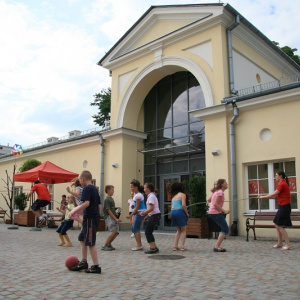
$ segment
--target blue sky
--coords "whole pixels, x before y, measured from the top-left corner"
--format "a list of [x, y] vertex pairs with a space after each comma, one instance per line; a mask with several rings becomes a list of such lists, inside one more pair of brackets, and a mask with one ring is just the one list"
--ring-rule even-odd
[[[5, 145], [21, 144], [23, 147], [46, 141], [48, 137], [60, 137], [68, 135], [69, 130], [88, 130], [96, 127], [91, 116], [97, 112], [96, 108], [89, 105], [94, 99], [93, 95], [105, 88], [110, 87], [110, 78], [107, 70], [96, 64], [114, 44], [137, 20], [151, 5], [206, 3], [219, 1], [181, 1], [157, 0], [151, 1], [141, 0], [0, 0], [0, 140], [0, 144]], [[233, 0], [228, 2], [271, 40], [279, 42], [281, 46], [287, 45], [300, 50], [300, 35], [296, 34], [300, 12], [300, 6], [295, 4], [295, 0], [266, 0], [262, 1], [250, 0]]]

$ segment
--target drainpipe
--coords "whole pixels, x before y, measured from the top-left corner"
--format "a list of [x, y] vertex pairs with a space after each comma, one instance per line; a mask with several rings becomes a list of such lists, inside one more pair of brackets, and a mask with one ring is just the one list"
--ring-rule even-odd
[[100, 180], [100, 193], [101, 201], [103, 204], [104, 198], [104, 142], [103, 137], [101, 134], [100, 137], [101, 153], [101, 157]]
[[[235, 134], [234, 125], [239, 115], [238, 109], [235, 103], [233, 103], [233, 111], [234, 115], [230, 122], [230, 142], [231, 164], [231, 173], [232, 189], [233, 211], [233, 223], [231, 227], [231, 236], [238, 236], [237, 229], [238, 216], [237, 205], [237, 185], [236, 166], [236, 162], [235, 139]], [[234, 77], [233, 61], [232, 38], [232, 30], [240, 24], [240, 16], [237, 14], [235, 17], [235, 22], [227, 30], [228, 57], [229, 65], [230, 93], [236, 95], [237, 91], [235, 90]]]
[[236, 14], [236, 18], [235, 23], [230, 26], [227, 30], [227, 38], [228, 50], [229, 68], [230, 89], [230, 91], [231, 94], [235, 94], [238, 92], [235, 90], [234, 81], [233, 62], [232, 40], [232, 30], [240, 24], [240, 16]]
[[231, 227], [231, 234], [232, 236], [236, 236], [238, 235], [237, 230], [238, 217], [237, 196], [237, 185], [236, 164], [236, 157], [235, 136], [235, 126], [234, 128], [235, 123], [239, 116], [239, 110], [235, 102], [232, 104], [233, 108], [233, 117], [230, 122], [230, 138], [231, 160], [231, 172], [232, 188], [233, 214], [233, 223]]

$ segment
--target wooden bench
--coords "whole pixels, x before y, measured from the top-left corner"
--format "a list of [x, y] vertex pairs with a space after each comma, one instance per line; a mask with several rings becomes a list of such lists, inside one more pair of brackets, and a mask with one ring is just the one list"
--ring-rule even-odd
[[0, 210], [0, 218], [2, 218], [5, 224], [5, 216], [7, 211], [5, 210]]
[[[246, 221], [246, 230], [247, 234], [246, 241], [249, 241], [248, 236], [249, 238], [249, 230], [252, 229], [253, 231], [254, 236], [254, 240], [256, 240], [256, 236], [255, 229], [258, 228], [275, 228], [275, 224], [263, 223], [265, 222], [257, 224], [256, 220], [257, 221], [273, 221], [274, 218], [276, 214], [276, 212], [264, 212], [256, 211], [254, 217], [252, 218], [247, 218]], [[300, 212], [291, 212], [291, 218], [292, 222], [295, 221], [300, 221]], [[296, 229], [300, 229], [300, 225], [295, 225], [295, 224], [291, 227], [287, 227], [289, 228]], [[252, 222], [254, 223], [250, 224], [250, 220], [254, 221]]]
[[49, 228], [53, 227], [51, 228], [57, 227], [56, 222], [57, 222], [61, 223], [62, 221], [63, 216], [64, 218], [64, 214], [60, 212], [45, 212], [45, 215], [46, 213], [48, 219], [47, 220], [47, 224]]

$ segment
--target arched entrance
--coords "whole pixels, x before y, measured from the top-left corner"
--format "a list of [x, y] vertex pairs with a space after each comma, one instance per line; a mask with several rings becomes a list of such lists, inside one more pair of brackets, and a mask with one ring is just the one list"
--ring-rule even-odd
[[153, 182], [159, 189], [160, 208], [163, 215], [161, 223], [162, 228], [169, 229], [171, 224], [169, 212], [171, 207], [170, 199], [166, 192], [166, 186], [175, 181], [184, 181], [196, 174], [201, 175], [205, 175], [205, 142], [204, 123], [193, 116], [188, 112], [205, 107], [205, 101], [203, 92], [201, 87], [194, 75], [186, 71], [181, 71], [165, 77], [155, 84], [144, 100], [144, 113], [145, 119], [144, 130], [147, 135], [144, 148], [139, 151], [145, 154], [144, 165], [144, 182]]

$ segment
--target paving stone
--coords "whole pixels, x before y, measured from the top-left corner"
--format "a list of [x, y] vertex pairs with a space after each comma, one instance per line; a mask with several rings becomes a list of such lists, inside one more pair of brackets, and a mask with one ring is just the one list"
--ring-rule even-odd
[[[149, 259], [149, 255], [145, 255], [143, 251], [130, 251], [136, 243], [130, 237], [130, 231], [121, 232], [114, 242], [115, 251], [101, 251], [100, 248], [107, 236], [108, 232], [100, 232], [97, 236], [97, 244], [99, 260], [102, 270], [102, 274], [87, 274], [83, 272], [71, 272], [65, 266], [65, 259], [70, 255], [75, 255], [81, 259], [80, 245], [77, 241], [78, 231], [70, 229], [69, 234], [74, 246], [69, 248], [57, 247], [57, 234], [54, 229], [43, 228], [42, 232], [30, 232], [28, 227], [21, 227], [17, 230], [11, 231], [7, 229], [7, 225], [0, 223], [0, 235], [1, 239], [0, 248], [0, 262], [5, 268], [0, 269], [0, 299], [91, 299], [127, 299], [134, 300], [153, 299], [157, 300], [184, 299], [233, 299], [248, 300], [257, 299], [261, 300], [300, 299], [300, 268], [300, 239], [292, 239], [293, 250], [284, 252], [272, 249], [275, 239], [267, 238], [260, 238], [256, 241], [251, 240], [247, 243], [244, 237], [229, 237], [224, 242], [224, 247], [229, 251], [225, 253], [213, 253], [213, 248], [216, 240], [203, 240], [195, 238], [187, 238], [186, 243], [187, 251], [172, 251], [174, 232], [153, 232], [160, 250], [159, 255], [165, 256], [182, 255], [186, 258], [178, 260], [159, 260]], [[142, 239], [145, 249], [149, 248], [142, 232]], [[88, 262], [92, 263], [89, 255]]]

